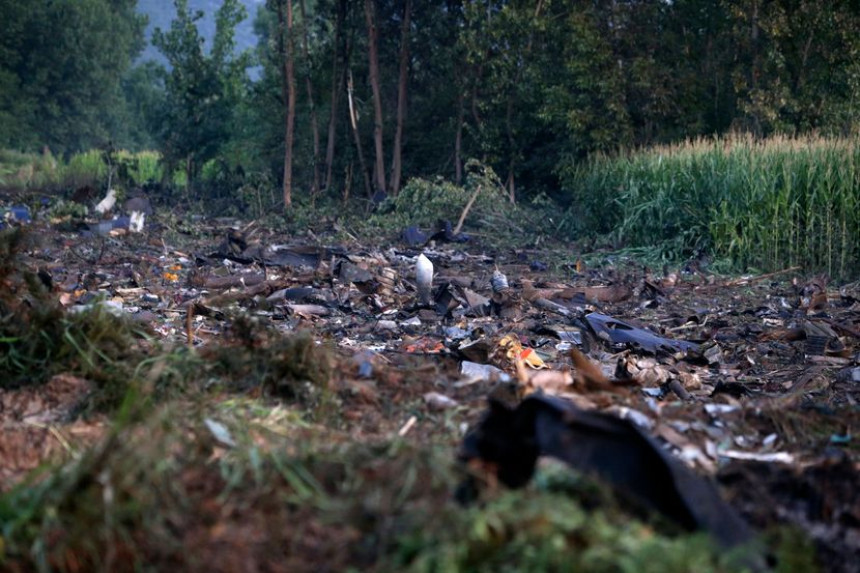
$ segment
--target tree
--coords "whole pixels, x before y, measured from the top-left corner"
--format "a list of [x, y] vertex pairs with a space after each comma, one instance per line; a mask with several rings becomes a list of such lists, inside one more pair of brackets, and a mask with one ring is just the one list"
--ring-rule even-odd
[[206, 161], [217, 156], [223, 145], [229, 140], [235, 111], [244, 93], [245, 71], [249, 64], [248, 54], [235, 54], [234, 29], [245, 16], [243, 6], [236, 0], [224, 0], [216, 15], [216, 30], [211, 49], [207, 55], [196, 22], [204, 15], [199, 11], [193, 13], [189, 10], [187, 0], [175, 0], [176, 18], [168, 31], [154, 30], [152, 42], [165, 56], [171, 67], [170, 72], [164, 72], [165, 104], [158, 121], [155, 136], [166, 163], [170, 166], [183, 165], [186, 172], [189, 187], [195, 182], [200, 169]]
[[391, 181], [391, 193], [396, 196], [400, 188], [402, 172], [402, 154], [404, 125], [406, 110], [407, 87], [409, 66], [409, 47], [410, 27], [412, 8], [412, 0], [405, 0], [402, 23], [399, 67], [395, 138], [393, 146]]
[[735, 119], [735, 127], [759, 134], [778, 132], [797, 133], [821, 128], [848, 132], [856, 119], [856, 75], [858, 68], [860, 13], [857, 3], [836, 1], [782, 0], [766, 3], [761, 0], [724, 0], [723, 4], [731, 17], [731, 34], [734, 40], [736, 62], [731, 71], [740, 114]]
[[310, 23], [308, 20], [308, 13], [305, 0], [300, 0], [299, 4], [302, 22], [302, 46], [305, 71], [304, 71], [306, 91], [307, 95], [309, 110], [309, 117], [312, 134], [313, 146], [313, 179], [311, 187], [311, 194], [315, 197], [320, 188], [320, 137], [314, 96], [312, 72], [312, 65], [310, 53], [310, 43], [309, 34]]
[[136, 0], [35, 0], [28, 2], [0, 0], [0, 92], [0, 145], [31, 149], [46, 145], [57, 151], [69, 152], [105, 144], [120, 137], [122, 124], [117, 118], [123, 111], [122, 78], [143, 46], [143, 30], [146, 20], [135, 12]]
[[365, 0], [364, 4], [367, 29], [368, 43], [369, 80], [373, 96], [374, 118], [374, 128], [373, 132], [375, 155], [373, 183], [376, 191], [386, 192], [386, 181], [384, 163], [383, 140], [383, 127], [384, 123], [380, 80], [378, 48], [379, 38], [375, 0]]
[[335, 9], [335, 20], [331, 52], [332, 53], [331, 66], [330, 111], [328, 127], [326, 148], [324, 190], [328, 191], [332, 185], [335, 149], [340, 106], [340, 97], [346, 88], [348, 64], [348, 56], [345, 44], [345, 35], [344, 30], [346, 17], [348, 9], [348, 0], [338, 0]]
[[[285, 115], [295, 108], [294, 181], [315, 189], [320, 155], [324, 153], [324, 190], [365, 180], [370, 193], [382, 189], [393, 194], [407, 177], [443, 175], [462, 180], [465, 160], [475, 157], [502, 173], [511, 197], [529, 197], [541, 192], [557, 193], [564, 166], [596, 152], [612, 153], [622, 148], [723, 133], [732, 128], [754, 128], [754, 116], [764, 134], [774, 130], [837, 129], [844, 132], [857, 125], [860, 77], [857, 8], [851, 3], [798, 0], [651, 0], [596, 2], [589, 0], [362, 0], [299, 0], [301, 51], [295, 65], [305, 84], [293, 107], [284, 91], [285, 50], [276, 46], [276, 14], [270, 14], [264, 79], [256, 91], [267, 94], [260, 107], [261, 156], [279, 172], [283, 167]], [[751, 11], [758, 5], [758, 47], [752, 49]], [[328, 124], [315, 135], [316, 122]]]
[[289, 208], [292, 204], [293, 158], [294, 133], [296, 109], [296, 88], [294, 66], [293, 13], [292, 0], [270, 0], [269, 7], [273, 3], [277, 16], [277, 41], [282, 66], [280, 71], [282, 91], [286, 111], [285, 118], [284, 139], [285, 145], [283, 177], [283, 199], [285, 208]]

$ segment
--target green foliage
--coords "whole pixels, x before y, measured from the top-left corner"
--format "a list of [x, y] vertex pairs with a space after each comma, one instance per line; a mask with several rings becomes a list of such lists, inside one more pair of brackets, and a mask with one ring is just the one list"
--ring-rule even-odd
[[51, 186], [57, 183], [60, 173], [57, 162], [49, 150], [45, 149], [41, 154], [19, 152], [3, 148], [0, 152], [0, 187], [18, 188]]
[[98, 188], [106, 188], [109, 173], [111, 186], [126, 190], [162, 180], [163, 167], [160, 154], [154, 151], [142, 151], [134, 153], [124, 150], [103, 150], [93, 149], [84, 152], [72, 154], [67, 161], [56, 161], [50, 153], [34, 154], [27, 154], [9, 150], [0, 150], [0, 187], [13, 188], [57, 189], [64, 190], [74, 189], [89, 185]]
[[104, 143], [120, 134], [116, 119], [122, 106], [121, 78], [141, 48], [144, 22], [135, 12], [135, 0], [73, 0], [18, 2], [3, 0], [0, 4], [0, 94], [0, 146], [34, 150], [46, 145], [55, 151], [73, 151]]
[[256, 172], [248, 174], [236, 192], [244, 207], [243, 211], [256, 219], [262, 218], [276, 210], [280, 199], [271, 176], [266, 172]]
[[76, 202], [61, 199], [54, 202], [50, 207], [47, 214], [50, 221], [61, 220], [82, 220], [88, 215], [88, 206]]
[[[436, 176], [464, 186], [462, 164], [465, 157], [476, 157], [499, 173], [509, 196], [527, 200], [542, 194], [556, 198], [571, 161], [582, 161], [592, 154], [740, 131], [762, 135], [811, 133], [856, 134], [860, 115], [860, 14], [852, 3], [776, 0], [760, 10], [758, 0], [651, 2], [593, 2], [474, 0], [466, 3], [413, 2], [409, 43], [408, 109], [403, 150], [403, 178], [433, 181]], [[131, 69], [129, 63], [141, 46], [142, 20], [134, 14], [135, 0], [73, 0], [21, 2], [0, 1], [0, 146], [35, 151], [47, 144], [56, 154], [106, 147], [109, 141], [127, 149], [159, 148], [171, 178], [179, 169], [200, 200], [225, 199], [246, 182], [215, 174], [218, 184], [194, 189], [203, 168], [212, 160], [249, 173], [265, 173], [276, 185], [283, 174], [285, 101], [281, 75], [284, 49], [278, 40], [275, 2], [261, 3], [254, 25], [260, 39], [256, 54], [235, 54], [234, 29], [244, 16], [238, 0], [220, 2], [214, 40], [205, 45], [198, 28], [201, 17], [180, 0], [171, 28], [156, 31], [152, 40], [170, 63], [170, 71], [150, 62]], [[295, 10], [297, 102], [293, 182], [297, 197], [311, 190], [314, 172], [332, 173], [324, 188], [331, 199], [364, 186], [359, 148], [366, 168], [372, 163], [371, 93], [368, 81], [367, 36], [362, 3], [321, 0]], [[388, 150], [394, 133], [403, 2], [377, 2], [384, 136]], [[331, 125], [332, 165], [314, 154], [311, 119], [315, 118], [324, 150]], [[346, 78], [350, 74], [358, 134], [355, 138], [346, 109]], [[22, 174], [28, 185], [55, 180], [47, 173]], [[251, 82], [245, 71], [255, 61], [263, 67], [260, 79]]]
[[155, 136], [163, 157], [170, 170], [181, 165], [185, 170], [189, 184], [193, 184], [202, 166], [217, 155], [230, 136], [236, 106], [243, 93], [244, 74], [249, 61], [247, 55], [233, 55], [235, 25], [245, 17], [244, 8], [235, 0], [224, 0], [216, 15], [216, 31], [211, 50], [206, 51], [195, 22], [203, 16], [201, 12], [191, 13], [186, 0], [175, 0], [177, 16], [167, 31], [156, 29], [152, 41], [168, 60], [171, 70], [164, 75], [165, 100], [157, 121]]
[[74, 188], [81, 187], [85, 185], [96, 185], [101, 181], [105, 181], [108, 173], [108, 168], [103, 159], [103, 155], [101, 151], [94, 149], [72, 155], [69, 159], [68, 163], [62, 167], [61, 172], [62, 179], [65, 183]]
[[736, 270], [753, 267], [772, 271], [800, 264], [808, 271], [824, 271], [835, 277], [855, 277], [860, 254], [855, 238], [860, 231], [860, 189], [856, 172], [860, 159], [860, 148], [854, 140], [776, 138], [764, 141], [740, 138], [691, 142], [678, 146], [654, 148], [613, 158], [596, 158], [583, 165], [574, 165], [564, 174], [573, 205], [566, 220], [568, 233], [614, 233], [618, 243], [631, 247], [650, 247], [664, 250], [670, 258], [679, 259], [699, 250], [711, 250], [715, 256], [731, 260]]
[[125, 169], [125, 178], [130, 182], [136, 185], [140, 186], [148, 183], [161, 181], [162, 177], [162, 162], [160, 154], [154, 151], [143, 151], [135, 153], [131, 153], [126, 151], [119, 151], [117, 154], [121, 170]]
[[483, 507], [466, 510], [462, 516], [448, 524], [448, 531], [431, 528], [412, 532], [414, 538], [404, 537], [401, 541], [404, 553], [400, 570], [419, 571], [572, 571], [611, 572], [618, 571], [641, 572], [731, 571], [735, 570], [720, 562], [707, 539], [686, 537], [675, 539], [656, 534], [644, 524], [600, 511], [586, 512], [576, 500], [559, 493], [518, 492], [505, 494]]
[[165, 104], [164, 81], [163, 67], [152, 61], [144, 61], [137, 64], [124, 75], [122, 82], [122, 87], [124, 102], [121, 118], [125, 132], [123, 137], [117, 137], [116, 143], [117, 147], [125, 147], [133, 150], [152, 149], [156, 147], [155, 134], [161, 112]]
[[406, 184], [397, 197], [389, 200], [391, 204], [382, 206], [381, 210], [384, 214], [390, 207], [395, 213], [395, 220], [409, 225], [434, 226], [439, 219], [451, 221], [456, 221], [469, 199], [469, 192], [464, 188], [440, 179], [434, 182], [421, 179], [412, 179]]
[[471, 198], [476, 196], [466, 219], [470, 228], [489, 228], [515, 217], [516, 207], [510, 201], [492, 169], [475, 161], [470, 161], [467, 166], [467, 180], [465, 186], [459, 186], [439, 178], [434, 181], [419, 179], [411, 179], [396, 197], [388, 199], [380, 208], [380, 213], [377, 217], [398, 227], [413, 225], [425, 227], [433, 227], [441, 220], [446, 220], [455, 225]]

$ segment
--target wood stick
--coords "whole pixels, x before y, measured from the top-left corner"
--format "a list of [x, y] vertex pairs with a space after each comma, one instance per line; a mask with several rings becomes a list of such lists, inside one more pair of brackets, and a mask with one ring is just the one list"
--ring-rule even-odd
[[473, 205], [476, 199], [482, 188], [480, 183], [469, 199], [462, 212], [459, 218], [458, 222], [456, 226], [453, 230], [453, 234], [456, 235], [460, 233], [466, 217], [469, 211]]
[[800, 270], [803, 267], [797, 266], [789, 268], [744, 279], [737, 279], [727, 282], [722, 286], [739, 286], [766, 279], [783, 274]]
[[186, 329], [187, 343], [189, 351], [192, 351], [194, 347], [193, 340], [193, 329], [194, 305], [188, 305], [186, 312]]

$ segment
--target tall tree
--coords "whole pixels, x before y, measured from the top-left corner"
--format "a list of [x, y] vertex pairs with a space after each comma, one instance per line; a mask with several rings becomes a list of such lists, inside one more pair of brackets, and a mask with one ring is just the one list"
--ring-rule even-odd
[[302, 46], [305, 69], [305, 83], [309, 109], [309, 119], [312, 133], [313, 151], [313, 178], [311, 188], [312, 197], [316, 195], [320, 188], [320, 136], [313, 90], [312, 69], [312, 64], [310, 54], [310, 45], [309, 32], [310, 25], [305, 0], [300, 0], [299, 4], [302, 22]]
[[409, 47], [412, 6], [412, 0], [405, 0], [402, 23], [398, 81], [398, 88], [395, 135], [393, 149], [391, 180], [391, 193], [396, 196], [399, 192], [401, 182], [403, 134], [406, 111], [409, 64]]
[[377, 17], [375, 0], [365, 0], [364, 4], [367, 29], [368, 43], [369, 80], [373, 96], [374, 118], [374, 128], [373, 132], [375, 156], [373, 181], [376, 191], [387, 191], [384, 163], [383, 140], [383, 113], [380, 80], [378, 47], [379, 41]]
[[348, 6], [348, 0], [338, 0], [335, 7], [336, 12], [332, 45], [331, 85], [330, 98], [330, 111], [327, 138], [325, 164], [325, 178], [324, 188], [327, 192], [332, 184], [332, 176], [334, 161], [337, 127], [339, 116], [340, 95], [345, 91], [348, 65], [348, 56], [345, 41], [344, 29]]
[[189, 10], [187, 0], [175, 0], [176, 18], [168, 31], [155, 30], [151, 41], [164, 54], [171, 66], [171, 70], [165, 73], [166, 102], [160, 118], [156, 134], [160, 149], [168, 165], [184, 165], [189, 186], [193, 185], [203, 164], [216, 156], [230, 137], [234, 114], [243, 92], [244, 75], [249, 62], [247, 54], [234, 54], [235, 46], [234, 35], [235, 27], [244, 17], [244, 7], [236, 0], [224, 0], [216, 15], [216, 30], [211, 50], [207, 55], [196, 22], [204, 15], [199, 10], [193, 13]]
[[282, 89], [286, 109], [284, 135], [285, 148], [282, 191], [285, 208], [289, 208], [292, 204], [293, 158], [294, 134], [296, 109], [296, 89], [294, 65], [293, 15], [292, 0], [274, 0], [278, 18], [278, 40], [282, 57]]

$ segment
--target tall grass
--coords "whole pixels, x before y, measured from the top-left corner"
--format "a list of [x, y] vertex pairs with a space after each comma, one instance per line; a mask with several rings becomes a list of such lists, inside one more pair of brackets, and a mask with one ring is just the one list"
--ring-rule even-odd
[[87, 185], [93, 185], [98, 181], [105, 179], [107, 175], [108, 168], [103, 159], [103, 153], [98, 150], [90, 150], [85, 152], [75, 154], [70, 157], [68, 163], [61, 168], [61, 180], [64, 185], [75, 188]]
[[768, 271], [798, 265], [809, 271], [823, 271], [835, 277], [853, 277], [860, 274], [860, 146], [856, 139], [796, 138], [778, 137], [760, 141], [743, 135], [723, 139], [697, 140], [675, 145], [650, 148], [612, 158], [600, 157], [562, 173], [572, 196], [575, 213], [568, 230], [579, 233], [612, 234], [617, 241], [631, 247], [656, 246], [681, 257], [699, 248], [708, 248], [718, 257], [728, 259], [736, 269], [757, 268]]
[[122, 150], [117, 153], [117, 160], [127, 166], [128, 178], [133, 181], [136, 185], [142, 185], [148, 182], [157, 182], [162, 180], [163, 168], [161, 162], [161, 155], [156, 151], [142, 151], [135, 153]]
[[110, 175], [111, 186], [141, 186], [148, 182], [157, 182], [162, 180], [163, 168], [160, 154], [155, 151], [132, 152], [121, 150], [114, 152], [109, 157], [101, 150], [94, 149], [69, 156], [67, 161], [59, 161], [49, 154], [23, 153], [11, 150], [0, 150], [0, 187], [13, 188], [32, 188], [36, 189], [59, 188], [74, 189], [88, 185], [96, 187], [101, 187], [107, 184]]

